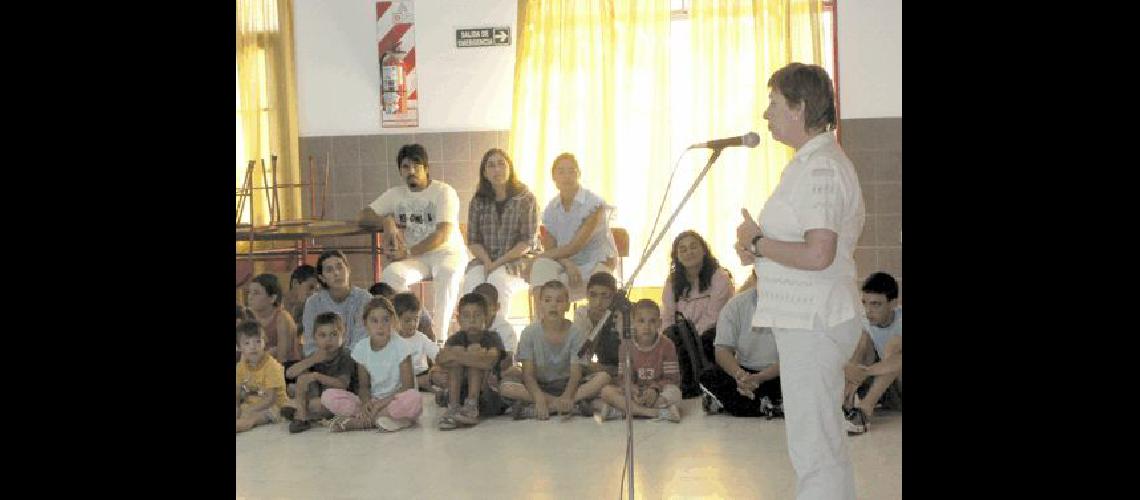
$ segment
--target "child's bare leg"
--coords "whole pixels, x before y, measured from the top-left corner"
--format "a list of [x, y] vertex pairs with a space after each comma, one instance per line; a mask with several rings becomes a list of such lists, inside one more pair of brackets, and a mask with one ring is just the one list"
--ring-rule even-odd
[[467, 389], [467, 394], [462, 406], [454, 417], [455, 422], [466, 425], [476, 425], [479, 421], [479, 410], [478, 403], [480, 399], [480, 393], [485, 380], [486, 371], [472, 367], [464, 367], [463, 370], [466, 377]]
[[431, 383], [434, 385], [441, 387], [449, 387], [448, 376], [448, 371], [439, 365], [437, 365], [430, 370], [428, 375]]
[[865, 365], [870, 363], [867, 360], [868, 356], [873, 360], [873, 356], [869, 356], [873, 350], [873, 343], [870, 337], [866, 332], [862, 332], [860, 339], [852, 356], [844, 368], [845, 374], [844, 403], [846, 406], [852, 395], [858, 388], [863, 381], [854, 379], [854, 373], [859, 369], [855, 366], [861, 364]]
[[[886, 357], [875, 366], [891, 366], [890, 371], [873, 377], [873, 381], [864, 399], [860, 401], [859, 408], [863, 410], [867, 417], [873, 416], [875, 405], [901, 372], [901, 364], [896, 363], [896, 356], [899, 351], [899, 343], [892, 342], [887, 343], [886, 350]], [[896, 369], [894, 365], [898, 365]]]
[[467, 367], [467, 384], [468, 386], [467, 399], [478, 401], [484, 380], [486, 370], [482, 370], [470, 367]]
[[[614, 385], [610, 385], [601, 390], [601, 398], [607, 403], [624, 412], [626, 411], [624, 389]], [[634, 416], [655, 417], [658, 415], [658, 409], [647, 408], [638, 404], [631, 399], [631, 412]], [[632, 389], [636, 392], [636, 387]]]
[[604, 371], [598, 371], [592, 375], [592, 378], [584, 384], [579, 386], [575, 394], [575, 401], [591, 399], [597, 396], [600, 392], [610, 381], [609, 375]]
[[270, 419], [267, 411], [263, 410], [249, 415], [244, 415], [236, 421], [236, 433], [245, 432], [259, 425], [263, 425], [269, 423]]
[[668, 408], [682, 402], [682, 394], [678, 386], [671, 384], [666, 384], [660, 391], [654, 406], [659, 409]]
[[370, 422], [374, 422], [379, 415], [386, 414], [386, 409], [393, 398], [390, 397], [373, 404], [373, 407], [370, 411], [362, 410], [364, 417]]
[[297, 384], [295, 391], [294, 404], [295, 409], [294, 419], [303, 421], [308, 420], [308, 410], [309, 406], [308, 402], [311, 398], [309, 393], [313, 385], [311, 382], [310, 384]]
[[502, 397], [513, 400], [530, 402], [534, 402], [534, 399], [524, 385], [518, 382], [506, 380], [500, 384], [500, 393]]
[[309, 399], [308, 405], [308, 409], [305, 420], [317, 420], [331, 417], [332, 415], [331, 411], [324, 407], [319, 397], [313, 397]]
[[459, 401], [462, 382], [463, 382], [463, 374], [464, 366], [457, 363], [447, 367], [448, 385], [448, 408], [458, 406], [462, 403]]
[[513, 366], [503, 371], [501, 375], [501, 380], [507, 380], [522, 381], [522, 373], [521, 369], [517, 366]]

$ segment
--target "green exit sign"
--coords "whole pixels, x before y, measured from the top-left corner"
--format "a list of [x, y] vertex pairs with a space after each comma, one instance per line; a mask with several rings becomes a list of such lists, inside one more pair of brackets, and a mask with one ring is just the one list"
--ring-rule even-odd
[[510, 27], [480, 27], [478, 28], [465, 28], [456, 30], [456, 46], [460, 48], [475, 47], [498, 46], [507, 46], [511, 45]]

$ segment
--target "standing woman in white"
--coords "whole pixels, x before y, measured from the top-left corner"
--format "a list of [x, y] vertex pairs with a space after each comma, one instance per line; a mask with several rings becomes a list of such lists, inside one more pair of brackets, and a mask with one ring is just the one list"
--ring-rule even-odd
[[845, 361], [851, 357], [860, 335], [859, 297], [853, 251], [864, 225], [865, 209], [856, 171], [830, 131], [837, 125], [833, 85], [824, 68], [793, 62], [773, 74], [769, 80], [769, 105], [763, 116], [774, 139], [797, 150], [782, 174], [781, 180], [754, 222], [746, 208], [742, 211], [744, 220], [737, 229], [736, 251], [745, 265], [754, 264], [758, 280], [758, 300], [752, 326], [771, 327], [777, 342], [789, 454], [797, 476], [797, 499], [855, 499], [854, 473], [848, 452], [842, 406]]

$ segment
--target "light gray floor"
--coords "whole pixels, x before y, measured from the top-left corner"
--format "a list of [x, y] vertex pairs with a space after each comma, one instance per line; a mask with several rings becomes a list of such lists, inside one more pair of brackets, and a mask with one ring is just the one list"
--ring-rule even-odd
[[[292, 436], [284, 423], [256, 428], [237, 437], [237, 498], [355, 499], [360, 498], [440, 499], [527, 498], [591, 499], [619, 497], [625, 447], [624, 419], [598, 424], [592, 418], [576, 417], [570, 421], [512, 421], [508, 416], [489, 418], [473, 428], [439, 432], [434, 426], [439, 410], [425, 393], [424, 412], [417, 426], [394, 433], [363, 431], [333, 434], [321, 426]], [[788, 458], [783, 420], [704, 415], [698, 398], [682, 402], [683, 421], [678, 424], [640, 420], [634, 422], [636, 497], [649, 499], [682, 498], [794, 499], [794, 473]], [[860, 499], [901, 499], [901, 413], [876, 413], [870, 433], [848, 437]]]

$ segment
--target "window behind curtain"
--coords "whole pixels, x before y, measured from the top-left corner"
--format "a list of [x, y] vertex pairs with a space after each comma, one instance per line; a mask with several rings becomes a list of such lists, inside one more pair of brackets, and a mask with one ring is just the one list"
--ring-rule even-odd
[[[247, 153], [246, 132], [250, 128], [258, 131], [258, 151], [262, 152], [266, 163], [267, 171], [270, 166], [269, 152], [274, 151], [271, 132], [271, 115], [272, 109], [268, 86], [272, 84], [266, 58], [267, 54], [266, 47], [282, 43], [279, 26], [276, 0], [239, 0], [239, 33], [247, 36], [253, 36], [257, 41], [256, 57], [247, 60], [255, 67], [241, 69], [254, 70], [249, 76], [258, 83], [257, 103], [259, 111], [256, 116], [257, 123], [244, 123], [250, 119], [248, 112], [243, 120], [240, 73], [235, 67], [236, 115], [236, 188], [242, 188], [249, 160], [256, 160], [253, 187], [261, 187], [261, 158], [250, 158]], [[257, 196], [245, 200], [240, 222], [247, 225], [250, 221], [250, 206], [258, 201], [265, 191], [259, 191]], [[256, 209], [262, 214], [268, 209], [262, 196]], [[239, 55], [237, 65], [242, 63]]]

